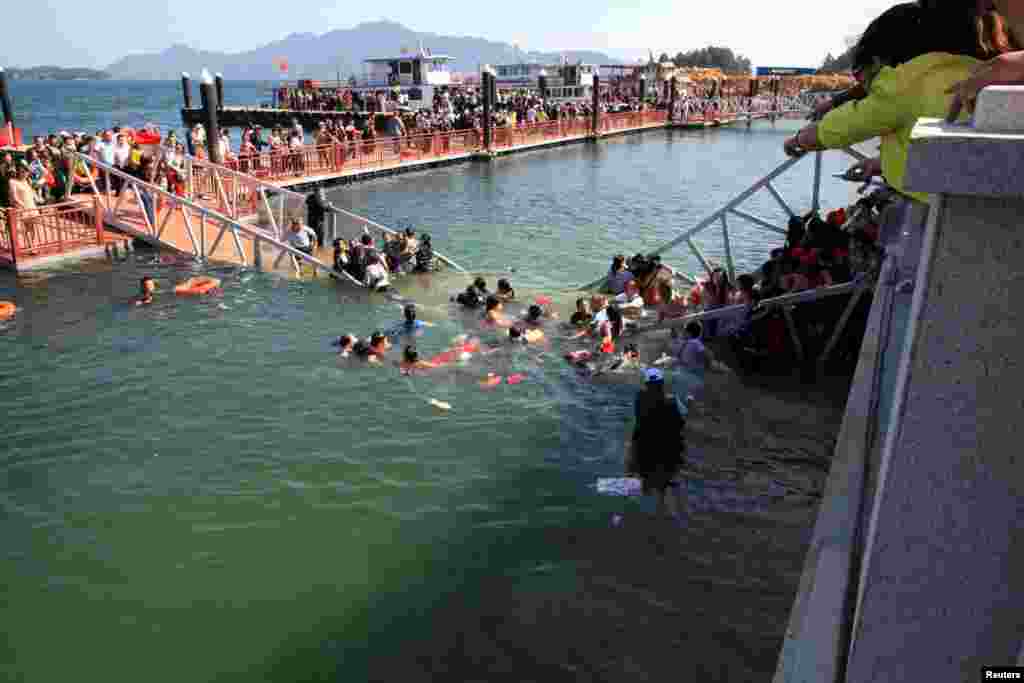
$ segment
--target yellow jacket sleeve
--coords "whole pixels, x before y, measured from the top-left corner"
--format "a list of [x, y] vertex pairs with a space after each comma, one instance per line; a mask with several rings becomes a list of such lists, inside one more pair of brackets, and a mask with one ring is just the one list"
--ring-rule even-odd
[[879, 73], [872, 84], [868, 96], [861, 100], [847, 103], [829, 112], [817, 126], [818, 143], [827, 148], [841, 148], [890, 133], [906, 126], [916, 118], [916, 84], [899, 69], [884, 67]]

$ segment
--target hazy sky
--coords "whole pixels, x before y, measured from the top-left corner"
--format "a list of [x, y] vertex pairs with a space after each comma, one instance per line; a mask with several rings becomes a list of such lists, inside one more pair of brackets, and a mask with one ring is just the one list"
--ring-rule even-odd
[[[112, 0], [31, 0], [6, 3], [4, 40], [0, 44], [0, 65], [15, 66], [56, 65], [102, 67], [129, 53], [161, 51], [175, 42], [206, 50], [238, 52], [282, 38], [293, 32], [322, 33], [384, 18], [396, 21], [416, 31], [480, 37], [517, 44], [524, 49], [552, 50], [592, 48], [626, 60], [647, 54], [647, 48], [670, 54], [712, 44], [729, 46], [762, 66], [818, 66], [826, 52], [840, 53], [845, 38], [861, 31], [869, 20], [894, 3], [874, 0], [859, 3], [830, 0], [783, 0], [737, 3], [654, 0], [587, 2], [580, 0], [500, 2], [397, 0], [387, 3], [325, 3], [321, 0], [291, 0], [284, 4], [241, 2], [237, 0], [147, 0], [127, 4]], [[392, 53], [402, 46], [382, 45], [381, 53]]]

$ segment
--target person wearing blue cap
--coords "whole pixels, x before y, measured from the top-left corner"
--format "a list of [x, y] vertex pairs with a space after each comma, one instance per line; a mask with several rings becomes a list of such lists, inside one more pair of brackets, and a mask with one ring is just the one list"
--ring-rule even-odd
[[678, 521], [682, 520], [676, 495], [667, 495], [670, 488], [675, 489], [678, 485], [674, 480], [683, 464], [686, 447], [685, 436], [685, 420], [675, 399], [665, 393], [664, 374], [658, 368], [649, 368], [645, 371], [646, 385], [638, 394], [635, 403], [635, 423], [626, 460], [626, 473], [642, 478], [644, 494], [654, 494], [657, 499], [658, 514], [667, 512]]

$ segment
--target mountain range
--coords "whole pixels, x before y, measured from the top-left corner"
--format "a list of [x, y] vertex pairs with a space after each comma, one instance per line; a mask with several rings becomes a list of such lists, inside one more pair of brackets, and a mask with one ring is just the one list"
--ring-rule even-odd
[[[452, 71], [475, 72], [481, 64], [503, 64], [525, 62], [558, 63], [563, 55], [572, 61], [596, 64], [617, 64], [622, 62], [597, 51], [567, 51], [563, 53], [546, 53], [520, 50], [512, 45], [480, 38], [420, 33], [395, 22], [383, 20], [362, 23], [350, 29], [335, 30], [323, 34], [297, 33], [255, 49], [238, 53], [227, 53], [197, 50], [183, 45], [175, 45], [159, 53], [128, 55], [105, 68], [113, 79], [162, 80], [178, 79], [184, 70], [197, 78], [204, 67], [212, 73], [222, 73], [225, 79], [258, 80], [308, 78], [330, 80], [363, 74], [362, 61], [367, 58], [397, 56], [402, 49], [415, 50], [420, 44], [435, 54], [444, 54], [453, 58]], [[282, 73], [277, 66], [282, 59], [288, 62], [288, 73]]]

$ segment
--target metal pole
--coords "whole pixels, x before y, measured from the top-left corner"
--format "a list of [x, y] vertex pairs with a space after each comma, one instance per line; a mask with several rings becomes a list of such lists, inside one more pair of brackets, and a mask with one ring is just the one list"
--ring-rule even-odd
[[215, 81], [217, 100], [217, 106], [218, 110], [222, 110], [224, 101], [224, 79], [221, 73], [217, 73], [215, 76]]
[[600, 135], [600, 76], [595, 73], [593, 77], [592, 105], [591, 120], [592, 135], [596, 137]]
[[728, 223], [724, 212], [721, 217], [723, 241], [725, 255], [728, 274], [731, 282], [735, 283], [736, 279], [734, 264], [731, 247]]
[[10, 99], [5, 70], [0, 67], [0, 105], [2, 105], [4, 123], [8, 130], [8, 143], [13, 147], [15, 143], [14, 136], [14, 126], [15, 124], [13, 110]]
[[670, 81], [670, 93], [668, 113], [668, 121], [671, 123], [674, 114], [677, 95], [677, 86], [675, 77], [673, 76]]
[[815, 152], [814, 178], [812, 210], [816, 212], [819, 210], [820, 204], [820, 191], [821, 183], [822, 161], [822, 151]]
[[207, 140], [207, 146], [210, 160], [216, 164], [221, 164], [220, 133], [217, 115], [218, 102], [214, 82], [208, 71], [204, 69], [202, 75], [200, 88], [203, 104], [203, 117]]
[[483, 119], [484, 117], [483, 141], [484, 151], [491, 151], [492, 133], [491, 110], [492, 103], [491, 100], [490, 75], [487, 67], [485, 67], [481, 75], [481, 82], [483, 93]]
[[185, 109], [192, 109], [191, 81], [190, 76], [187, 72], [182, 72], [181, 79], [183, 96], [184, 106]]

